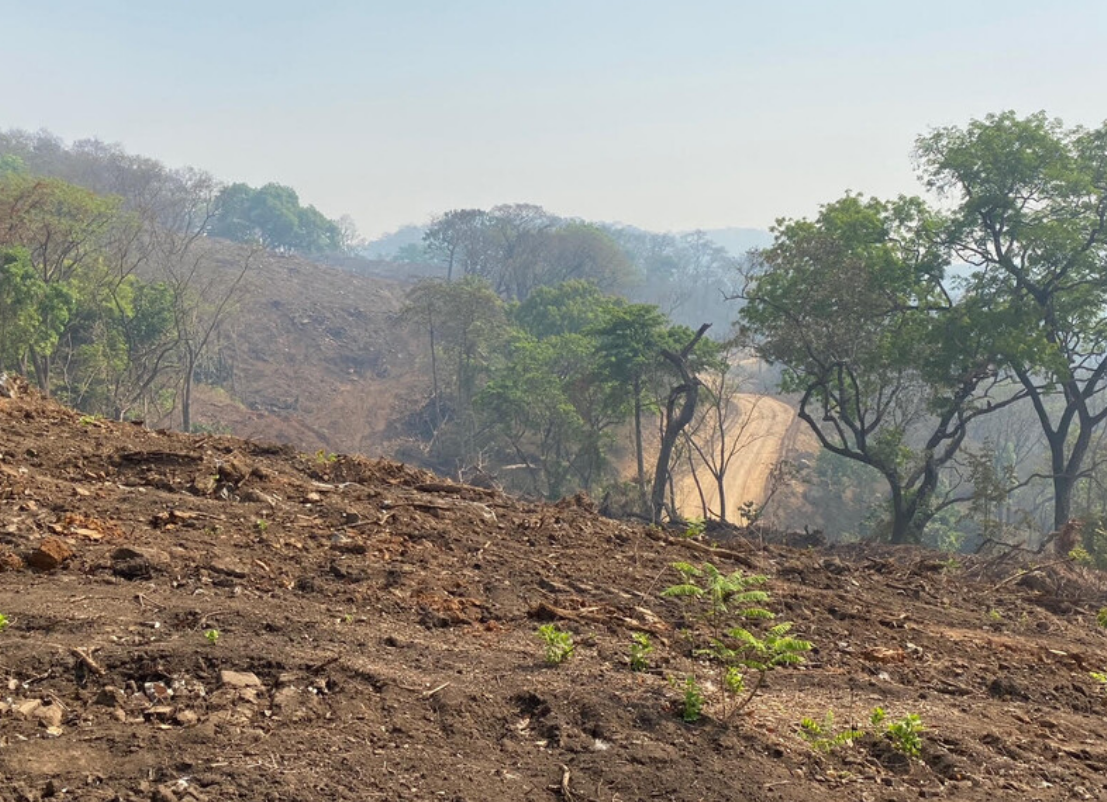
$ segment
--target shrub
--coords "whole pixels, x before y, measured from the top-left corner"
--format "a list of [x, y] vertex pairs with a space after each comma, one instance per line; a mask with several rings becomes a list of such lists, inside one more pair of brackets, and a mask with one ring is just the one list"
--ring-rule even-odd
[[[812, 648], [812, 643], [791, 636], [792, 623], [775, 624], [761, 636], [737, 622], [774, 618], [773, 613], [761, 606], [769, 600], [768, 592], [753, 589], [768, 580], [762, 575], [747, 576], [739, 570], [725, 575], [709, 562], [698, 567], [685, 563], [677, 563], [672, 566], [680, 575], [683, 581], [664, 590], [662, 596], [698, 603], [701, 608], [699, 616], [710, 628], [707, 644], [697, 648], [693, 634], [693, 656], [708, 656], [721, 667], [721, 706], [724, 719], [743, 709], [760, 691], [767, 673], [782, 665], [796, 665], [803, 662], [802, 654]], [[756, 672], [756, 681], [747, 689], [744, 672]], [[730, 700], [740, 697], [735, 706], [728, 710]]]

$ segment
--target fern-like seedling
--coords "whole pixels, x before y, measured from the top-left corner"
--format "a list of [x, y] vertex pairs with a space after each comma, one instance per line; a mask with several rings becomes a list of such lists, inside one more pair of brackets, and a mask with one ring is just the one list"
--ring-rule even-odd
[[891, 741], [894, 748], [909, 757], [919, 757], [922, 743], [921, 734], [925, 729], [918, 714], [911, 713], [900, 720], [887, 725], [887, 734]]
[[575, 650], [575, 646], [571, 633], [562, 630], [555, 624], [551, 623], [540, 626], [537, 631], [538, 636], [542, 639], [545, 645], [545, 661], [551, 665], [559, 665], [571, 657]]
[[[726, 575], [709, 562], [698, 567], [684, 562], [672, 565], [684, 581], [661, 592], [664, 597], [676, 598], [701, 605], [700, 617], [710, 626], [711, 635], [705, 648], [693, 648], [693, 656], [707, 656], [722, 665], [722, 715], [724, 719], [743, 709], [758, 693], [768, 672], [780, 666], [801, 664], [804, 660], [803, 653], [813, 649], [812, 643], [790, 636], [792, 623], [776, 624], [760, 635], [735, 622], [772, 619], [774, 615], [762, 606], [770, 598], [767, 592], [755, 588], [768, 580], [762, 575], [744, 575], [741, 570]], [[757, 674], [752, 687], [747, 688], [744, 675], [751, 671]], [[732, 699], [738, 699], [735, 706], [728, 710]]]
[[753, 589], [768, 581], [765, 575], [745, 575], [740, 569], [726, 575], [708, 561], [698, 567], [681, 561], [671, 566], [680, 574], [683, 581], [662, 591], [662, 597], [700, 601], [703, 607], [702, 616], [712, 629], [713, 636], [718, 637], [725, 625], [725, 620], [730, 617], [752, 620], [773, 618], [773, 614], [761, 606], [769, 600], [769, 594], [764, 591]]
[[828, 753], [839, 747], [848, 745], [865, 735], [861, 730], [850, 728], [838, 730], [835, 724], [833, 712], [828, 710], [821, 722], [806, 717], [801, 720], [799, 733], [802, 738], [818, 751]]
[[632, 642], [630, 648], [630, 666], [633, 671], [637, 672], [646, 671], [649, 667], [649, 655], [653, 650], [653, 646], [650, 638], [647, 633], [637, 632], [632, 634]]
[[688, 723], [694, 723], [701, 718], [705, 699], [703, 691], [693, 675], [688, 675], [681, 686], [674, 678], [670, 678], [670, 683], [675, 686], [681, 687], [683, 692], [681, 708], [681, 719]]

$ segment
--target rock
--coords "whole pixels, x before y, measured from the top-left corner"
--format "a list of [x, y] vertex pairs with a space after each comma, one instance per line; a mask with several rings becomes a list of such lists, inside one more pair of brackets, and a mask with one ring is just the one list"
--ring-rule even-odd
[[158, 787], [151, 793], [150, 802], [179, 802], [178, 796], [170, 785], [164, 785]]
[[259, 678], [254, 674], [250, 672], [242, 672], [227, 670], [220, 671], [220, 678], [223, 685], [227, 687], [236, 689], [251, 688], [261, 688], [262, 684]]
[[59, 728], [64, 720], [64, 712], [60, 706], [55, 704], [49, 705], [41, 705], [34, 711], [32, 715], [39, 720], [40, 724], [48, 729], [53, 728]]
[[171, 562], [171, 556], [166, 552], [156, 548], [124, 546], [113, 550], [111, 557], [112, 561], [144, 560], [152, 567], [160, 570], [169, 569]]
[[987, 690], [990, 696], [997, 699], [1011, 699], [1028, 700], [1030, 697], [1024, 688], [1017, 682], [1007, 677], [994, 677], [990, 683]]
[[156, 571], [164, 571], [171, 565], [171, 559], [169, 554], [158, 549], [133, 547], [119, 547], [111, 554], [113, 574], [122, 578], [130, 580], [145, 579], [150, 577]]
[[147, 720], [164, 722], [170, 720], [174, 715], [174, 707], [167, 705], [155, 705], [143, 711], [143, 715]]
[[124, 705], [126, 698], [122, 690], [113, 686], [104, 686], [93, 700], [93, 704], [109, 707], [121, 707]]
[[171, 690], [165, 683], [158, 681], [149, 681], [144, 684], [144, 692], [151, 703], [158, 704], [165, 704], [172, 698], [173, 694]]
[[243, 502], [264, 503], [274, 508], [276, 507], [277, 499], [276, 497], [263, 493], [253, 488], [248, 488], [240, 493], [240, 498]]
[[335, 533], [331, 539], [331, 548], [336, 551], [347, 554], [362, 555], [366, 554], [368, 550], [366, 544], [348, 537], [340, 533]]
[[57, 569], [65, 562], [74, 556], [74, 552], [64, 541], [59, 538], [51, 536], [44, 539], [40, 545], [30, 555], [27, 559], [27, 563], [36, 570], [45, 571], [52, 571]]
[[35, 715], [36, 711], [44, 705], [41, 699], [29, 699], [14, 705], [13, 709], [16, 715], [24, 719], [28, 719]]
[[13, 552], [9, 551], [5, 551], [0, 554], [0, 572], [5, 571], [17, 571], [21, 570], [25, 567], [23, 559]]
[[179, 710], [175, 716], [175, 720], [178, 725], [187, 727], [196, 725], [199, 720], [198, 714], [190, 710]]
[[243, 483], [249, 476], [251, 472], [251, 468], [242, 461], [238, 459], [231, 459], [219, 464], [218, 469], [218, 474], [219, 480], [237, 487]]
[[210, 571], [232, 577], [239, 578], [245, 578], [247, 575], [247, 569], [243, 564], [231, 557], [216, 557], [209, 563], [207, 567]]

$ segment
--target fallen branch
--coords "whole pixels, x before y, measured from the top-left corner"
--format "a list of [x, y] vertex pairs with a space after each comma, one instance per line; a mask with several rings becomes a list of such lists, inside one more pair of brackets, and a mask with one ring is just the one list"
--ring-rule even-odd
[[98, 676], [103, 676], [108, 672], [95, 661], [90, 654], [79, 648], [75, 647], [70, 647], [69, 651], [74, 656], [89, 670]]
[[1053, 566], [1070, 562], [1071, 561], [1067, 558], [1054, 561], [1019, 571], [1003, 580], [994, 586], [989, 592], [993, 592], [1008, 584], [1031, 574]]
[[555, 606], [543, 601], [528, 609], [528, 617], [544, 620], [558, 619], [582, 623], [616, 625], [638, 631], [647, 632], [662, 637], [668, 629], [663, 623], [652, 624], [612, 613], [593, 612], [599, 608], [591, 608], [575, 611]]
[[559, 789], [562, 797], [570, 802], [575, 799], [570, 787], [571, 774], [570, 770], [566, 765], [562, 765], [562, 775]]
[[742, 553], [721, 547], [702, 544], [693, 540], [682, 538], [674, 538], [656, 530], [646, 529], [648, 536], [655, 540], [674, 547], [680, 547], [715, 557], [725, 557], [747, 568], [752, 569], [757, 568], [752, 560]]

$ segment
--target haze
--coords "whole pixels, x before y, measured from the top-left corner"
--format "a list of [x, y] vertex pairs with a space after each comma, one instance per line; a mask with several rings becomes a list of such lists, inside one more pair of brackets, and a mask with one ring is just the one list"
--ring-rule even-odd
[[244, 2], [142, 3], [116, 2], [0, 2], [5, 37], [5, 75], [0, 81], [0, 127], [47, 128], [68, 140], [94, 136], [177, 166], [194, 164], [228, 181], [287, 183], [328, 216], [352, 215], [364, 234], [375, 235], [452, 208], [526, 200], [562, 214], [665, 230], [735, 226], [768, 227], [776, 217], [806, 215], [848, 189], [883, 195], [918, 191], [909, 158], [915, 136], [1010, 107], [1022, 113], [1043, 109], [1073, 124], [1097, 125], [1105, 115], [1101, 88], [1107, 84], [1107, 4], [1096, 2], [935, 2], [925, 5], [873, 2], [740, 3], [582, 2]]

